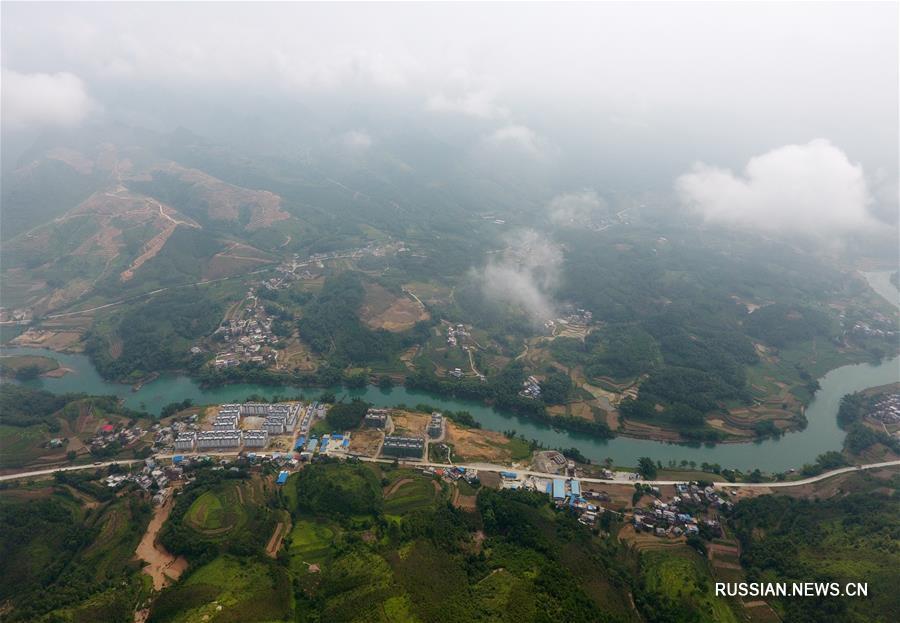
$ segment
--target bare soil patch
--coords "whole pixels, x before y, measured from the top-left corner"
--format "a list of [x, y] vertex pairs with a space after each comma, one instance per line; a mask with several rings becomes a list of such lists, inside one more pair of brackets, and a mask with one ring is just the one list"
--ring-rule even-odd
[[403, 331], [413, 327], [419, 321], [427, 320], [430, 316], [421, 304], [413, 299], [405, 296], [399, 297], [390, 292], [379, 284], [367, 283], [365, 287], [366, 295], [359, 312], [360, 317], [370, 328], [383, 329], [393, 332]]
[[153, 578], [154, 589], [158, 591], [165, 587], [172, 581], [178, 579], [183, 572], [187, 569], [188, 563], [186, 559], [180, 556], [176, 558], [156, 542], [158, 534], [171, 512], [173, 505], [173, 498], [171, 497], [161, 506], [157, 507], [145, 533], [136, 550], [136, 557], [148, 563], [142, 570]]
[[390, 416], [394, 426], [394, 434], [406, 436], [419, 436], [424, 437], [427, 426], [430, 420], [430, 416], [420, 413], [415, 413], [404, 411], [393, 411]]
[[350, 443], [349, 448], [350, 453], [365, 456], [372, 457], [376, 456], [382, 442], [382, 433], [375, 430], [362, 430], [353, 432]]
[[277, 558], [277, 553], [281, 546], [284, 536], [287, 532], [285, 524], [283, 522], [279, 522], [276, 526], [272, 536], [267, 544], [266, 551], [267, 555], [273, 558]]
[[18, 346], [39, 348], [43, 348], [60, 351], [68, 349], [79, 342], [81, 338], [81, 333], [77, 332], [62, 332], [32, 329], [29, 330], [12, 340], [11, 344]]
[[505, 436], [498, 432], [479, 429], [469, 429], [461, 427], [449, 420], [446, 424], [445, 442], [454, 445], [454, 453], [457, 457], [469, 460], [499, 463], [508, 461], [511, 457], [511, 453], [506, 447], [508, 440]]

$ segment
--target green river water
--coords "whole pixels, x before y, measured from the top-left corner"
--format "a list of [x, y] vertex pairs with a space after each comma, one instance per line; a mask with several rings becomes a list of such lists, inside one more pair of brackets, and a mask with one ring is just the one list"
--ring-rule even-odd
[[[820, 379], [821, 387], [806, 411], [808, 426], [804, 430], [760, 442], [696, 447], [620, 437], [601, 441], [581, 434], [556, 430], [476, 402], [446, 398], [419, 391], [412, 391], [400, 386], [385, 391], [373, 385], [358, 389], [332, 388], [336, 394], [362, 398], [378, 406], [426, 403], [445, 410], [467, 410], [487, 429], [499, 431], [514, 429], [529, 439], [536, 439], [549, 447], [577, 447], [588, 458], [598, 461], [611, 457], [617, 465], [635, 465], [638, 457], [647, 456], [663, 462], [684, 460], [713, 463], [744, 470], [758, 467], [765, 471], [781, 471], [802, 466], [828, 450], [840, 449], [845, 434], [837, 426], [836, 415], [840, 399], [844, 394], [900, 380], [900, 356], [877, 365], [865, 364], [848, 365], [833, 370]], [[33, 354], [51, 356], [73, 372], [59, 378], [40, 378], [23, 384], [57, 393], [74, 392], [120, 396], [129, 407], [158, 414], [165, 404], [189, 398], [197, 405], [241, 401], [253, 394], [268, 396], [295, 396], [301, 393], [313, 398], [321, 394], [321, 389], [239, 384], [203, 389], [191, 378], [178, 375], [164, 375], [135, 392], [128, 386], [103, 380], [85, 355], [58, 353], [29, 348], [3, 348], [3, 354]]]

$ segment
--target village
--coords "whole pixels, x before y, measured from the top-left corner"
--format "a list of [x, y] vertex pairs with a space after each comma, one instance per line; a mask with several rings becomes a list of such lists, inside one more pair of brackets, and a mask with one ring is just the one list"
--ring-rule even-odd
[[155, 503], [163, 504], [173, 492], [173, 485], [189, 477], [184, 470], [214, 463], [214, 469], [236, 469], [236, 461], [277, 469], [276, 485], [281, 485], [305, 463], [332, 460], [401, 462], [422, 472], [424, 476], [440, 479], [450, 484], [461, 480], [475, 487], [481, 484], [502, 489], [522, 489], [546, 494], [557, 507], [575, 513], [582, 524], [596, 528], [607, 511], [630, 524], [636, 532], [645, 532], [660, 538], [678, 538], [701, 534], [710, 538], [720, 535], [718, 513], [732, 506], [728, 498], [709, 483], [687, 482], [664, 488], [642, 484], [639, 474], [603, 469], [599, 475], [635, 490], [631, 505], [625, 504], [620, 491], [616, 500], [599, 484], [580, 480], [581, 466], [554, 450], [536, 452], [525, 470], [517, 462], [507, 469], [496, 465], [455, 465], [448, 460], [447, 464], [431, 462], [430, 443], [443, 450], [448, 431], [446, 418], [439, 412], [421, 416], [422, 428], [412, 431], [405, 429], [409, 415], [394, 409], [369, 407], [358, 430], [320, 433], [329, 405], [315, 402], [221, 404], [210, 408], [202, 415], [196, 413], [153, 428], [155, 457], [148, 457], [139, 471], [111, 474], [106, 480], [109, 487], [118, 487], [129, 481], [152, 493]]

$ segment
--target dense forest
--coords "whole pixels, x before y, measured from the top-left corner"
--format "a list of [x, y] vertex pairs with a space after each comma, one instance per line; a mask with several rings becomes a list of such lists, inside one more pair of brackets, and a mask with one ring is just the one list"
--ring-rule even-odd
[[[900, 538], [900, 507], [896, 494], [886, 495], [881, 488], [882, 482], [858, 475], [850, 493], [823, 501], [799, 499], [786, 496], [764, 496], [743, 501], [736, 506], [731, 520], [742, 543], [741, 561], [751, 581], [769, 581], [868, 582], [868, 598], [828, 597], [778, 600], [779, 610], [786, 622], [797, 623], [828, 621], [835, 623], [866, 621], [886, 623], [900, 618], [900, 595], [896, 590], [896, 569], [900, 567], [900, 554], [896, 548]], [[892, 484], [895, 490], [898, 484], [896, 475]]]
[[347, 271], [327, 279], [322, 289], [304, 309], [303, 316], [299, 323], [300, 336], [317, 352], [325, 356], [336, 365], [365, 365], [369, 363], [387, 361], [395, 357], [400, 350], [429, 337], [428, 324], [420, 323], [410, 330], [402, 333], [391, 333], [385, 330], [374, 330], [365, 326], [357, 314], [365, 295], [360, 275]]
[[87, 336], [85, 350], [100, 373], [106, 378], [121, 380], [137, 380], [153, 372], [177, 369], [197, 369], [205, 362], [205, 358], [192, 355], [189, 350], [196, 340], [209, 336], [218, 326], [224, 311], [224, 304], [219, 300], [206, 295], [208, 291], [198, 288], [189, 288], [167, 292], [130, 308], [111, 319], [112, 326], [93, 329]]
[[116, 498], [111, 496], [93, 509], [82, 507], [82, 500], [75, 496], [72, 485], [94, 476], [60, 479], [50, 496], [33, 499], [11, 492], [0, 495], [0, 559], [0, 598], [12, 608], [3, 614], [6, 621], [31, 621], [89, 623], [102, 620], [112, 623], [130, 623], [134, 616], [134, 608], [144, 590], [140, 577], [140, 564], [133, 559], [134, 550], [149, 521], [151, 512], [149, 504], [135, 497]]

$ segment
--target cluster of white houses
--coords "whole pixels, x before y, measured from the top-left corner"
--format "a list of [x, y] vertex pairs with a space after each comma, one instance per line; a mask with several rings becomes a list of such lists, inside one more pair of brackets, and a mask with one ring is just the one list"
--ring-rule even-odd
[[[181, 451], [240, 448], [242, 446], [250, 448], [266, 448], [270, 435], [284, 434], [292, 431], [296, 425], [300, 408], [299, 404], [243, 403], [245, 404], [222, 404], [212, 424], [212, 430], [196, 432], [190, 431], [180, 432], [175, 440], [175, 449]], [[263, 428], [257, 429], [240, 430], [240, 421], [243, 416], [265, 417]]]

